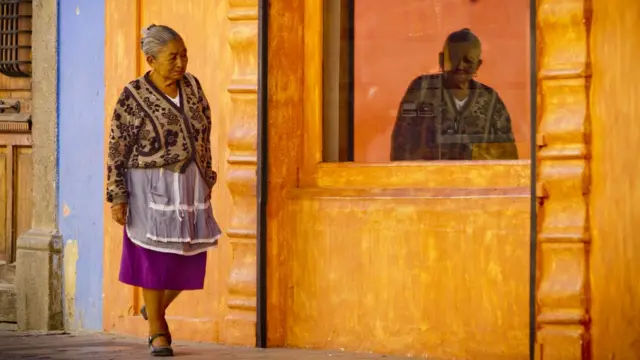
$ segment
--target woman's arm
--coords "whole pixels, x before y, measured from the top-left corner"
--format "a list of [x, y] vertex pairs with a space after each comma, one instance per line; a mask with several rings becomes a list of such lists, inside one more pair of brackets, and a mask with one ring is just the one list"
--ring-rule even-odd
[[131, 109], [136, 105], [130, 104], [133, 102], [126, 88], [120, 96], [114, 110], [111, 123], [107, 160], [107, 177], [106, 200], [114, 205], [123, 204], [128, 203], [128, 195], [125, 178], [125, 174], [128, 163], [134, 144], [135, 139], [133, 130], [134, 126], [131, 117]]
[[418, 76], [408, 87], [400, 103], [391, 138], [391, 148], [390, 161], [417, 160], [438, 160], [437, 151], [435, 122], [437, 114], [437, 110], [432, 103], [425, 103], [425, 91], [429, 91], [426, 76]]
[[510, 115], [506, 106], [497, 93], [496, 94], [496, 103], [493, 111], [492, 126], [492, 136], [498, 138], [499, 142], [499, 146], [495, 146], [493, 153], [489, 155], [489, 159], [500, 160], [518, 160], [518, 154], [513, 133]]
[[204, 179], [207, 183], [210, 189], [214, 186], [217, 180], [217, 173], [212, 169], [211, 136], [211, 126], [212, 128], [211, 110], [210, 106], [199, 80], [193, 75], [197, 86], [198, 94], [198, 100], [202, 108], [203, 115], [205, 116], [206, 122], [206, 126], [204, 136], [204, 155], [206, 159], [206, 167], [204, 177]]

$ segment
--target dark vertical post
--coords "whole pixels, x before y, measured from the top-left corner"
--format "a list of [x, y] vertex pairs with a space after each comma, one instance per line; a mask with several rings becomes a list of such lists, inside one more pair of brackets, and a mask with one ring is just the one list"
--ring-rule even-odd
[[530, 262], [529, 301], [530, 312], [529, 341], [529, 350], [530, 360], [534, 360], [535, 356], [536, 330], [536, 295], [537, 273], [537, 196], [536, 192], [537, 174], [537, 145], [536, 141], [537, 125], [537, 36], [537, 0], [530, 0], [530, 82], [531, 86], [530, 101], [531, 117], [530, 115], [531, 127], [530, 145], [531, 153], [531, 179], [530, 232]]
[[257, 276], [256, 347], [267, 348], [267, 241], [266, 206], [267, 202], [268, 150], [267, 132], [268, 116], [268, 22], [269, 0], [259, 0], [258, 9], [258, 99], [258, 112], [257, 163], [257, 212]]
[[346, 8], [348, 20], [348, 35], [347, 39], [348, 43], [348, 77], [349, 81], [348, 90], [348, 132], [347, 137], [349, 140], [347, 154], [347, 161], [354, 161], [354, 143], [355, 139], [354, 110], [354, 84], [355, 45], [355, 0], [347, 1], [347, 8]]

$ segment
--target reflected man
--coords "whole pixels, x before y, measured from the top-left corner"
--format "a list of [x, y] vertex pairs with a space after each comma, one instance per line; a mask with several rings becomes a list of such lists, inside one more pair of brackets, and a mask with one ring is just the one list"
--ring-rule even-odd
[[481, 56], [481, 41], [468, 29], [462, 29], [449, 35], [439, 56], [441, 73], [420, 76], [412, 81], [403, 97], [392, 134], [391, 153], [391, 161], [408, 160], [482, 160], [517, 159], [517, 152], [511, 127], [511, 120], [505, 105], [495, 90], [473, 79], [482, 63]]

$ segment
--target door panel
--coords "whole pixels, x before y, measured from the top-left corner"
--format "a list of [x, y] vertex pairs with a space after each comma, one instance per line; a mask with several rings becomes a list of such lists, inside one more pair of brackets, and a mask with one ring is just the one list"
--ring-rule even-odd
[[[29, 229], [31, 225], [31, 218], [33, 203], [33, 196], [32, 191], [33, 187], [32, 166], [32, 149], [29, 147], [17, 147], [14, 149], [15, 179], [15, 198], [16, 204], [14, 234], [15, 239]], [[12, 253], [15, 259], [15, 246]]]
[[0, 219], [5, 219], [0, 225], [0, 260], [11, 264], [15, 259], [16, 243], [19, 236], [30, 228], [32, 212], [32, 176], [31, 147], [21, 146], [16, 146], [15, 141], [26, 135], [18, 134], [8, 134], [4, 137], [0, 137], [0, 141], [5, 138], [9, 144], [0, 142]]
[[7, 219], [7, 209], [10, 208], [9, 199], [7, 192], [7, 186], [12, 177], [10, 171], [12, 170], [8, 168], [7, 153], [8, 148], [6, 147], [0, 147], [0, 219], [5, 219], [5, 221], [0, 221], [0, 261], [10, 262], [11, 258], [10, 252], [11, 250], [12, 237], [10, 235], [10, 219]]
[[[107, 0], [107, 31], [112, 39], [107, 39], [105, 76], [107, 80], [107, 126], [118, 93], [127, 82], [149, 70], [145, 58], [139, 48], [139, 31], [152, 23], [171, 26], [184, 38], [189, 54], [188, 71], [198, 77], [211, 104], [213, 122], [211, 138], [214, 170], [218, 171], [218, 182], [213, 191], [212, 202], [215, 216], [224, 231], [229, 218], [230, 199], [226, 185], [226, 175], [224, 166], [225, 158], [227, 125], [225, 121], [230, 111], [230, 104], [227, 87], [231, 70], [231, 60], [228, 49], [228, 38], [227, 1], [193, 0], [141, 0], [136, 7], [134, 2], [128, 2], [127, 6], [121, 6], [121, 0]], [[209, 252], [205, 289], [201, 291], [186, 292], [180, 296], [168, 311], [168, 320], [175, 337], [192, 340], [219, 342], [222, 320], [226, 314], [225, 298], [229, 264], [227, 240], [223, 236], [219, 248]], [[109, 216], [108, 208], [105, 208], [106, 245], [105, 254], [105, 315], [104, 322], [106, 330], [143, 336], [147, 333], [146, 324], [137, 312], [143, 303], [141, 291], [119, 283], [117, 279], [121, 253], [122, 228], [113, 223]]]

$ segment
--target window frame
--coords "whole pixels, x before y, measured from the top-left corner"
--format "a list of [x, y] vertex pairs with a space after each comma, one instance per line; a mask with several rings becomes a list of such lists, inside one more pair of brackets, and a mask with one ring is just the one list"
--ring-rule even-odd
[[[325, 0], [304, 0], [304, 24], [303, 28], [304, 40], [303, 114], [302, 155], [299, 174], [299, 187], [361, 188], [509, 188], [530, 186], [534, 152], [532, 151], [532, 159], [514, 160], [460, 161], [393, 161], [382, 163], [329, 162], [323, 160], [324, 94], [324, 48]], [[535, 49], [535, 33], [530, 33], [531, 41], [531, 48]], [[532, 76], [535, 80], [535, 61], [530, 64]], [[530, 105], [532, 118], [534, 120], [536, 103]], [[531, 83], [532, 98], [535, 98], [535, 82]], [[535, 123], [532, 119], [532, 134], [535, 134]], [[350, 135], [351, 149], [353, 142], [353, 131]], [[535, 11], [535, 4], [530, 7]], [[535, 59], [534, 51], [531, 58]], [[534, 29], [536, 24], [531, 24]]]

